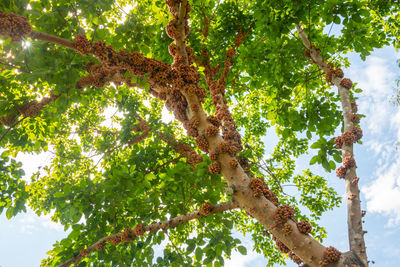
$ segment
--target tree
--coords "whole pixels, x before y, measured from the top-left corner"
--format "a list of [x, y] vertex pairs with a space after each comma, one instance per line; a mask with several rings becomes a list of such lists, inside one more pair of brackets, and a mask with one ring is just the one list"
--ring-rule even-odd
[[[340, 66], [347, 66], [347, 59], [336, 55], [354, 50], [364, 59], [375, 48], [390, 44], [399, 47], [398, 6], [395, 1], [191, 1], [181, 0], [128, 2], [124, 1], [46, 1], [30, 2], [22, 0], [0, 3], [1, 62], [1, 131], [0, 144], [4, 151], [1, 155], [1, 207], [10, 219], [28, 206], [38, 214], [54, 211], [53, 219], [73, 231], [56, 245], [42, 265], [57, 266], [98, 264], [129, 265], [133, 263], [151, 266], [154, 254], [152, 246], [169, 239], [163, 255], [153, 262], [159, 266], [206, 265], [221, 266], [234, 248], [246, 255], [246, 249], [232, 235], [233, 229], [252, 233], [256, 251], [264, 254], [270, 264], [283, 261], [287, 256], [303, 266], [367, 266], [353, 146], [362, 137], [354, 94], [360, 92], [344, 74]], [[341, 253], [332, 246], [327, 248], [319, 243], [325, 235], [324, 229], [316, 223], [322, 213], [338, 205], [340, 200], [334, 190], [328, 187], [325, 179], [306, 170], [301, 174], [295, 173], [295, 159], [311, 149], [319, 149], [309, 164], [319, 163], [328, 172], [336, 169], [336, 162], [344, 163], [335, 171], [345, 182], [348, 199], [349, 252]], [[54, 150], [52, 163], [34, 176], [28, 185], [21, 181], [21, 164], [12, 159], [20, 152], [39, 152]], [[265, 149], [262, 138], [273, 127], [280, 141], [268, 159], [264, 158]], [[163, 104], [171, 111], [178, 122], [164, 123], [161, 119]], [[281, 186], [286, 183], [296, 184], [298, 192], [297, 196], [286, 196]], [[332, 24], [342, 24], [342, 35], [338, 37], [323, 31]], [[119, 112], [110, 117], [115, 125], [106, 126], [102, 123], [110, 106]], [[344, 120], [341, 136], [334, 138], [335, 130]], [[340, 94], [328, 91], [330, 85], [336, 85]], [[318, 140], [310, 145], [311, 138]]]

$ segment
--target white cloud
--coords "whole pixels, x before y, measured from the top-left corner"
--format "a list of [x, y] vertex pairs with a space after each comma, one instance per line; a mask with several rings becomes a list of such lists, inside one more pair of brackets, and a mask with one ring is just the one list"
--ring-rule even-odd
[[[359, 112], [368, 116], [362, 120], [362, 124], [361, 126], [371, 134], [378, 135], [383, 135], [388, 127], [393, 124], [390, 119], [393, 115], [400, 116], [400, 112], [396, 110], [394, 106], [390, 104], [390, 99], [393, 94], [394, 82], [396, 75], [390, 68], [386, 58], [370, 56], [363, 65], [367, 66], [364, 68], [353, 67], [350, 71], [353, 80], [358, 82], [357, 87], [364, 89], [358, 101]], [[400, 123], [396, 125], [400, 127]]]
[[[364, 132], [364, 136], [363, 141], [366, 147], [371, 153], [370, 157], [376, 159], [375, 170], [373, 180], [369, 185], [362, 187], [362, 191], [367, 199], [367, 211], [379, 213], [388, 217], [388, 226], [392, 226], [396, 224], [400, 223], [400, 182], [399, 178], [400, 168], [400, 159], [396, 159], [395, 142], [400, 139], [400, 111], [398, 107], [390, 103], [391, 98], [395, 92], [395, 81], [397, 75], [392, 68], [397, 68], [394, 56], [399, 54], [393, 54], [385, 57], [371, 56], [359, 67], [353, 65], [350, 71], [352, 79], [358, 83], [357, 87], [363, 89], [363, 93], [359, 95], [359, 99], [357, 103], [359, 107], [359, 112], [367, 116], [361, 120], [361, 127]], [[393, 58], [393, 62], [389, 59]]]
[[392, 226], [396, 225], [400, 223], [400, 175], [399, 177], [400, 169], [400, 158], [396, 158], [398, 159], [387, 168], [381, 168], [376, 171], [378, 178], [369, 185], [362, 188], [362, 192], [363, 192], [367, 200], [367, 210], [371, 212], [375, 212], [383, 214], [390, 217], [389, 218], [388, 226]]
[[49, 229], [57, 231], [62, 232], [64, 231], [64, 227], [59, 223], [56, 223], [51, 220], [51, 214], [44, 215], [38, 216], [31, 210], [28, 207], [27, 213], [18, 215], [15, 225], [15, 226], [19, 228], [22, 233], [31, 234], [32, 234], [40, 229]]

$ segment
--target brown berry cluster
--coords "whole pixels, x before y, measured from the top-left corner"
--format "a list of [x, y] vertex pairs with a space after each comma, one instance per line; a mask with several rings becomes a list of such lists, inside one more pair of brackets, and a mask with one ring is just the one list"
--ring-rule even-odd
[[353, 157], [354, 156], [346, 156], [343, 160], [343, 166], [347, 169], [349, 169], [353, 167], [356, 167], [356, 163]]
[[36, 117], [40, 112], [44, 105], [44, 104], [35, 100], [34, 100], [17, 107], [18, 112], [19, 112], [25, 117]]
[[10, 127], [14, 125], [17, 121], [16, 118], [18, 117], [14, 114], [9, 114], [11, 115], [1, 116], [0, 119], [0, 124], [2, 124], [4, 126], [8, 126]]
[[203, 161], [202, 156], [195, 151], [191, 146], [177, 141], [173, 136], [173, 135], [166, 136], [163, 134], [159, 134], [160, 138], [165, 142], [171, 145], [174, 150], [181, 155], [187, 158], [187, 162], [192, 165], [196, 165], [201, 162]]
[[[82, 78], [78, 83], [80, 86], [93, 85], [97, 87], [102, 87], [106, 82], [114, 77], [123, 77], [127, 69], [131, 75], [142, 77], [145, 73], [149, 74], [147, 80], [151, 86], [149, 92], [162, 100], [167, 100], [166, 107], [173, 112], [177, 119], [182, 122], [186, 121], [186, 113], [187, 103], [186, 99], [180, 91], [171, 85], [182, 84], [182, 78], [180, 74], [169, 65], [158, 60], [145, 58], [141, 53], [137, 52], [129, 53], [123, 50], [118, 52], [114, 51], [111, 46], [107, 46], [102, 40], [98, 41], [91, 45], [90, 50], [87, 46], [89, 43], [84, 35], [79, 35], [74, 42], [81, 53], [88, 53], [88, 51], [96, 56], [102, 64], [102, 72], [98, 71], [86, 78]], [[130, 83], [130, 77], [124, 80], [128, 86], [138, 86]], [[153, 90], [157, 87], [157, 91]], [[120, 75], [114, 75], [118, 73]]]
[[137, 224], [134, 229], [133, 232], [135, 236], [142, 236], [144, 234], [145, 230], [144, 226], [141, 224]]
[[221, 125], [219, 120], [217, 118], [213, 116], [208, 116], [207, 119], [207, 121], [214, 125], [216, 127], [220, 127], [220, 125]]
[[297, 222], [297, 227], [300, 232], [304, 234], [308, 234], [311, 233], [312, 229], [312, 227], [310, 223], [306, 221], [302, 220], [304, 221]]
[[348, 146], [349, 145], [353, 144], [355, 142], [355, 138], [354, 134], [350, 131], [347, 131], [343, 133], [341, 137], [343, 144]]
[[79, 34], [75, 37], [74, 42], [74, 46], [77, 51], [86, 56], [87, 55], [91, 52], [92, 47], [90, 43], [87, 39], [85, 35], [81, 34]]
[[331, 246], [327, 248], [326, 249], [324, 252], [322, 261], [319, 264], [320, 267], [324, 267], [331, 263], [334, 263], [339, 261], [342, 253], [335, 248]]
[[207, 153], [208, 152], [209, 144], [207, 140], [204, 135], [199, 135], [198, 137], [197, 135], [195, 142], [196, 140], [196, 144], [198, 148]]
[[77, 89], [79, 89], [88, 86], [94, 86], [97, 88], [101, 88], [113, 80], [113, 76], [117, 74], [119, 72], [119, 68], [117, 67], [110, 67], [103, 65], [92, 64], [88, 64], [86, 68], [86, 69], [89, 73], [89, 75], [85, 77], [80, 78], [76, 85]]
[[237, 168], [239, 163], [238, 162], [236, 159], [231, 159], [229, 162], [229, 166], [231, 169], [235, 169]]
[[339, 166], [341, 167], [338, 167], [336, 171], [336, 175], [340, 178], [344, 178], [346, 174], [347, 170], [347, 168], [343, 166]]
[[244, 157], [239, 156], [238, 159], [240, 165], [247, 174], [249, 174], [249, 176], [251, 176], [250, 173], [250, 167], [248, 161], [248, 159]]
[[[278, 199], [274, 193], [269, 189], [267, 185], [262, 178], [256, 178], [252, 177], [250, 181], [250, 187], [253, 192], [254, 196], [257, 197], [263, 196], [270, 201], [276, 206], [278, 206], [279, 202]], [[241, 166], [243, 167], [242, 163]]]
[[287, 235], [291, 234], [293, 230], [291, 226], [289, 225], [291, 224], [285, 223], [283, 227], [282, 228], [282, 232], [286, 235]]
[[279, 204], [279, 201], [277, 197], [271, 190], [267, 188], [268, 189], [264, 189], [263, 193], [265, 198], [266, 198], [270, 201], [276, 206], [280, 205]]
[[0, 35], [6, 36], [11, 38], [13, 42], [14, 41], [20, 41], [25, 37], [31, 32], [31, 27], [26, 18], [21, 16], [16, 15], [12, 13], [6, 13], [0, 10]]
[[234, 42], [235, 46], [227, 50], [226, 55], [226, 59], [224, 62], [224, 66], [223, 71], [218, 82], [220, 84], [221, 84], [225, 85], [226, 83], [227, 77], [229, 73], [231, 67], [233, 63], [233, 58], [236, 54], [236, 49], [242, 44], [243, 40], [246, 36], [246, 33], [243, 33], [241, 28], [239, 28], [239, 30]]
[[363, 134], [361, 128], [360, 128], [356, 126], [352, 126], [350, 129], [350, 130], [354, 136], [355, 138], [354, 142], [356, 142], [360, 140], [362, 138]]
[[148, 135], [151, 129], [151, 128], [147, 123], [146, 121], [139, 117], [137, 118], [139, 122], [138, 125], [134, 126], [132, 129], [133, 131], [138, 132], [142, 132], [140, 135], [136, 136], [131, 140], [127, 143], [130, 145], [132, 145], [140, 142], [144, 140]]
[[84, 257], [88, 256], [90, 252], [91, 251], [87, 249], [84, 249], [80, 250], [80, 255]]
[[342, 148], [343, 144], [344, 145], [348, 146], [356, 142], [362, 138], [363, 134], [361, 128], [360, 128], [356, 126], [351, 126], [349, 129], [340, 136], [336, 138], [335, 139], [335, 146], [338, 148]]
[[339, 78], [343, 78], [344, 77], [344, 73], [342, 69], [339, 68], [334, 70], [334, 75]]
[[117, 246], [121, 241], [121, 239], [120, 235], [115, 235], [113, 236], [112, 236], [108, 238], [107, 237], [107, 241], [111, 242], [112, 245]]
[[100, 251], [104, 250], [105, 245], [105, 241], [100, 241], [102, 242], [98, 242], [94, 247], [95, 250]]
[[332, 63], [328, 63], [328, 66], [329, 68], [326, 73], [326, 80], [329, 84], [333, 85], [333, 81], [332, 81], [334, 77], [342, 78], [344, 77], [344, 73], [343, 72], [340, 68], [334, 69], [333, 70], [333, 65]]
[[188, 163], [192, 165], [196, 165], [202, 162], [203, 160], [201, 155], [194, 151], [193, 151], [189, 153], [188, 159]]
[[217, 161], [209, 165], [209, 169], [210, 173], [215, 174], [220, 174], [221, 172], [221, 164]]
[[202, 204], [199, 209], [200, 214], [204, 215], [202, 216], [207, 216], [211, 214], [212, 212], [213, 207], [211, 203], [210, 202], [206, 202]]
[[187, 131], [187, 133], [189, 136], [196, 137], [198, 136], [198, 127], [200, 124], [200, 122], [198, 118], [194, 116], [188, 121], [185, 121], [183, 124], [184, 127]]
[[218, 127], [217, 127], [213, 125], [209, 125], [206, 129], [205, 133], [206, 135], [206, 136], [210, 137], [214, 136], [218, 134], [218, 129], [219, 131]]
[[360, 122], [360, 117], [356, 114], [352, 113], [350, 116], [350, 121], [351, 119], [352, 123], [356, 124]]
[[360, 178], [359, 177], [355, 177], [355, 179], [354, 177], [351, 183], [353, 184], [357, 184]]
[[267, 187], [263, 179], [259, 178], [254, 178], [253, 176], [250, 181], [250, 187], [253, 192], [255, 197], [258, 197], [263, 196], [264, 189]]
[[285, 223], [290, 219], [294, 220], [294, 208], [286, 204], [283, 205], [278, 207], [277, 208], [274, 213], [274, 217], [278, 225], [279, 224], [283, 224]]
[[289, 253], [291, 250], [283, 243], [275, 237], [273, 237], [273, 239], [275, 242], [279, 250], [280, 251], [284, 253]]
[[302, 264], [303, 261], [302, 261], [300, 257], [299, 257], [292, 251], [288, 253], [289, 258], [295, 263], [299, 265]]
[[200, 124], [200, 122], [198, 118], [194, 116], [189, 120], [188, 125], [190, 126], [188, 127], [197, 128], [198, 128]]
[[210, 152], [209, 154], [209, 158], [214, 161], [216, 161], [218, 158], [219, 154], [219, 150], [217, 149], [215, 150]]
[[[215, 75], [215, 71], [210, 65], [208, 60], [209, 58], [207, 51], [202, 51], [202, 57], [206, 60], [198, 63], [205, 67], [206, 82], [209, 88], [213, 103], [216, 109], [216, 113], [215, 113], [217, 120], [209, 121], [217, 127], [222, 125], [223, 136], [224, 140], [228, 141], [230, 146], [229, 153], [234, 157], [242, 148], [240, 134], [235, 135], [231, 133], [226, 133], [232, 131], [236, 132], [237, 127], [228, 108], [226, 99], [225, 98], [225, 87], [227, 76], [229, 72], [229, 69], [232, 64], [232, 59], [236, 52], [236, 48], [230, 48], [227, 53], [227, 58], [224, 64], [224, 71], [220, 76], [219, 80], [216, 80], [212, 77]], [[246, 37], [241, 32], [238, 40], [238, 46], [241, 42], [241, 38]], [[221, 153], [227, 153], [227, 151], [220, 150]]]
[[135, 240], [135, 235], [133, 230], [129, 228], [125, 228], [124, 231], [121, 236], [121, 242], [130, 242]]
[[355, 113], [358, 111], [358, 107], [355, 101], [352, 101], [351, 104], [351, 108], [354, 114]]
[[308, 58], [311, 58], [311, 55], [310, 50], [306, 49], [305, 51], [304, 49], [304, 56]]
[[326, 75], [326, 79], [327, 83], [331, 84], [332, 86], [333, 84], [332, 79], [334, 74], [334, 70], [330, 68], [330, 69], [327, 70]]
[[220, 152], [221, 153], [228, 153], [230, 149], [229, 143], [225, 141], [223, 141], [218, 144], [218, 149]]
[[335, 147], [338, 148], [342, 148], [343, 144], [342, 136], [339, 136], [334, 139]]
[[343, 78], [340, 83], [340, 85], [346, 88], [347, 89], [351, 89], [353, 85], [352, 81], [348, 78]]

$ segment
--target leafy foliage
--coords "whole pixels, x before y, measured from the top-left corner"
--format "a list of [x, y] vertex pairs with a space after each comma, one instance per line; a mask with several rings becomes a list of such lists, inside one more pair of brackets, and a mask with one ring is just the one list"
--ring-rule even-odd
[[[79, 78], [86, 75], [86, 62], [98, 62], [93, 56], [84, 56], [61, 46], [28, 39], [18, 43], [2, 37], [0, 44], [0, 117], [15, 113], [21, 104], [53, 95], [59, 95], [57, 100], [47, 105], [37, 117], [18, 116], [19, 123], [13, 127], [0, 126], [0, 146], [3, 151], [0, 161], [0, 212], [5, 211], [9, 219], [28, 206], [38, 214], [54, 212], [52, 219], [72, 231], [68, 236], [56, 244], [42, 264], [54, 266], [78, 254], [80, 250], [94, 243], [103, 236], [122, 232], [124, 228], [161, 221], [195, 210], [206, 201], [216, 204], [231, 198], [223, 190], [225, 183], [221, 176], [208, 172], [210, 159], [203, 154], [203, 162], [194, 167], [161, 138], [159, 134], [171, 134], [194, 148], [194, 140], [184, 136], [182, 129], [176, 122], [164, 123], [162, 119], [162, 102], [149, 96], [147, 82], [132, 76], [132, 83], [141, 82], [145, 90], [114, 84], [101, 88], [89, 87], [78, 90], [75, 85]], [[228, 76], [226, 97], [246, 147], [239, 155], [250, 159], [250, 170], [256, 175], [266, 176], [270, 187], [284, 203], [290, 203], [296, 208], [296, 219], [308, 219], [313, 227], [312, 236], [321, 241], [326, 235], [325, 229], [317, 223], [322, 213], [339, 205], [340, 201], [334, 189], [328, 187], [326, 179], [307, 170], [297, 172], [295, 161], [313, 149], [319, 150], [309, 163], [321, 165], [328, 172], [336, 168], [335, 162], [341, 162], [340, 151], [334, 147], [333, 136], [342, 121], [338, 97], [321, 78], [321, 74], [304, 55], [301, 43], [294, 33], [294, 23], [302, 23], [313, 43], [322, 48], [321, 54], [334, 64], [348, 66], [344, 53], [355, 51], [364, 59], [373, 49], [389, 44], [399, 46], [398, 8], [386, 1], [259, 1], [233, 1], [193, 0], [190, 16], [191, 28], [187, 43], [199, 59], [203, 49], [209, 50], [211, 65], [223, 64], [227, 50], [232, 47], [239, 27], [248, 34], [233, 59], [234, 63]], [[165, 32], [165, 27], [171, 18], [164, 1], [140, 1], [134, 3], [124, 0], [37, 1], [15, 0], [0, 2], [0, 9], [27, 17], [35, 31], [47, 33], [71, 40], [80, 32], [93, 41], [102, 40], [116, 50], [137, 51], [148, 57], [172, 63], [167, 46], [172, 42]], [[222, 266], [235, 249], [246, 256], [247, 250], [235, 236], [235, 231], [250, 234], [255, 243], [252, 249], [268, 258], [268, 266], [285, 261], [262, 226], [243, 212], [236, 211], [214, 215], [181, 225], [174, 229], [143, 236], [137, 241], [116, 246], [107, 245], [104, 251], [93, 253], [82, 261], [80, 266], [101, 264], [130, 265], [133, 260], [140, 266]], [[21, 165], [11, 158], [22, 152], [42, 153], [47, 151], [53, 153], [51, 164], [32, 176], [29, 183], [23, 182]], [[139, 143], [129, 143], [141, 134], [132, 129], [139, 124], [138, 117], [145, 118], [151, 129], [149, 135]], [[265, 136], [277, 136], [276, 145], [265, 163], [262, 159], [270, 149], [264, 146]], [[298, 190], [294, 196], [288, 196], [281, 190], [284, 184], [295, 184]], [[210, 99], [205, 99], [204, 108], [210, 114], [215, 111]], [[342, 34], [338, 36], [329, 33], [334, 24], [340, 25]], [[205, 17], [210, 20], [208, 37], [204, 39]], [[203, 79], [199, 84], [207, 89], [203, 69], [198, 67]], [[163, 246], [163, 255], [156, 255], [155, 246]]]

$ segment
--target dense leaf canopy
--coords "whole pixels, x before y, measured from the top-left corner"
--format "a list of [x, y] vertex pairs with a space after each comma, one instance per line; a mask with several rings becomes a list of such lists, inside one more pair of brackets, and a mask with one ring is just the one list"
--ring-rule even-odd
[[[179, 122], [165, 122], [164, 102], [150, 95], [151, 88], [147, 75], [125, 75], [135, 86], [124, 83], [106, 83], [100, 86], [78, 87], [77, 82], [88, 74], [88, 65], [100, 62], [91, 55], [84, 55], [65, 47], [27, 37], [19, 42], [0, 36], [0, 116], [2, 120], [0, 127], [0, 209], [10, 218], [29, 207], [38, 214], [53, 213], [52, 219], [71, 230], [69, 235], [55, 244], [42, 265], [55, 266], [75, 256], [104, 236], [115, 234], [139, 224], [148, 225], [194, 211], [207, 201], [214, 205], [229, 200], [230, 196], [224, 189], [226, 182], [220, 174], [210, 174], [208, 165], [212, 162], [206, 154], [202, 155], [203, 162], [194, 165], [176, 151], [176, 144], [188, 144], [199, 153], [193, 138], [187, 136]], [[340, 199], [333, 188], [328, 187], [326, 179], [307, 170], [296, 169], [295, 159], [315, 148], [317, 152], [309, 164], [320, 164], [328, 173], [336, 169], [337, 162], [342, 163], [341, 152], [334, 144], [334, 135], [343, 124], [339, 97], [326, 81], [324, 75], [304, 54], [304, 48], [294, 25], [301, 24], [313, 44], [319, 48], [322, 56], [337, 67], [349, 66], [345, 54], [354, 50], [364, 59], [373, 49], [387, 45], [400, 46], [398, 1], [375, 0], [351, 1], [332, 0], [302, 1], [291, 0], [267, 1], [230, 1], [192, 0], [189, 20], [190, 32], [185, 43], [193, 49], [194, 57], [201, 59], [207, 50], [211, 66], [222, 66], [216, 76], [220, 78], [228, 50], [235, 46], [237, 33], [245, 33], [243, 43], [238, 47], [226, 83], [226, 99], [242, 138], [243, 149], [238, 156], [248, 159], [250, 170], [255, 177], [263, 177], [282, 204], [289, 203], [296, 209], [296, 220], [308, 220], [313, 226], [312, 236], [320, 241], [327, 233], [318, 223], [321, 214], [339, 205]], [[88, 0], [71, 1], [67, 0], [7, 0], [0, 3], [0, 10], [26, 17], [34, 30], [73, 41], [80, 33], [92, 42], [102, 40], [116, 51], [138, 52], [171, 65], [174, 59], [167, 50], [172, 40], [164, 30], [172, 17], [164, 1]], [[236, 230], [252, 236], [255, 251], [265, 256], [267, 264], [282, 263], [287, 256], [280, 253], [263, 227], [243, 211], [237, 210], [216, 214], [181, 224], [174, 228], [145, 235], [133, 241], [117, 245], [107, 244], [102, 251], [92, 253], [83, 259], [80, 266], [99, 264], [125, 266], [135, 262], [135, 266], [201, 266], [209, 264], [221, 266], [234, 249], [245, 255], [246, 250], [234, 234]], [[23, 181], [22, 165], [13, 159], [21, 152], [41, 153], [49, 151], [52, 155], [51, 163], [34, 173], [28, 183]], [[215, 113], [203, 67], [193, 62], [201, 76], [200, 85], [208, 92], [203, 107], [210, 116]], [[289, 197], [281, 190], [284, 184], [295, 184], [298, 192]], [[275, 148], [264, 147], [265, 136], [277, 136]], [[26, 103], [42, 104], [40, 111], [30, 110]], [[155, 246], [161, 244], [163, 252], [155, 256]], [[335, 23], [341, 34], [333, 34], [330, 30]], [[350, 91], [354, 100], [361, 88]], [[142, 119], [148, 128], [142, 128]]]

